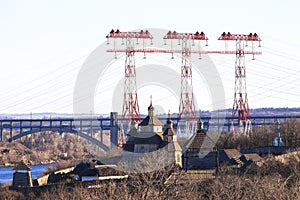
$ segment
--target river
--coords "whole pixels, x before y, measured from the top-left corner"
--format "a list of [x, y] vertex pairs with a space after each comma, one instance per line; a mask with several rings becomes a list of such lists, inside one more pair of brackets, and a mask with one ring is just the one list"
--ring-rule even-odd
[[[8, 183], [9, 182], [13, 180], [13, 175], [14, 171], [12, 166], [10, 167], [0, 167], [0, 184]], [[32, 175], [33, 179], [34, 178], [38, 177], [42, 175], [42, 171], [48, 168], [49, 164], [42, 164], [38, 165], [31, 165], [32, 171], [31, 169]]]

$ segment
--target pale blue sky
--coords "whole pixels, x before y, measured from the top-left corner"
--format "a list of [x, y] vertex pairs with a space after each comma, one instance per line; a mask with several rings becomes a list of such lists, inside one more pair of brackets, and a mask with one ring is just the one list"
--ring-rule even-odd
[[[241, 33], [258, 32], [262, 39], [262, 48], [263, 54], [254, 62], [247, 63], [249, 76], [247, 84], [250, 107], [300, 107], [300, 101], [300, 50], [300, 30], [298, 26], [300, 17], [300, 0], [254, 0], [250, 1], [232, 0], [223, 1], [211, 0], [200, 0], [170, 1], [154, 0], [150, 1], [134, 0], [123, 1], [119, 0], [109, 1], [92, 0], [88, 1], [68, 0], [59, 1], [55, 0], [48, 1], [32, 0], [0, 0], [0, 68], [1, 72], [0, 91], [0, 113], [23, 113], [48, 111], [72, 113], [72, 93], [74, 86], [77, 74], [84, 59], [88, 55], [99, 45], [105, 41], [105, 35], [113, 28], [118, 28], [123, 31], [144, 28], [160, 28], [182, 32], [204, 31], [212, 41], [211, 45], [217, 45], [217, 38], [224, 31], [234, 33]], [[228, 108], [232, 107], [233, 85], [234, 61], [234, 57], [218, 56], [212, 58], [222, 73], [222, 65], [232, 66], [232, 70], [222, 76], [226, 94]], [[209, 101], [202, 104], [208, 105]]]

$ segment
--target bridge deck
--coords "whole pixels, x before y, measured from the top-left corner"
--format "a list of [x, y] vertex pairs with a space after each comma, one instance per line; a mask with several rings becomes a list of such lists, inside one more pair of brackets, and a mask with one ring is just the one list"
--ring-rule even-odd
[[[97, 139], [93, 138], [90, 133], [93, 131], [99, 131], [102, 133], [103, 130], [113, 130], [113, 134], [110, 134], [111, 139], [115, 144], [117, 140], [118, 124], [117, 126], [118, 119], [112, 118], [98, 118], [93, 117], [89, 118], [64, 118], [42, 119], [0, 119], [0, 141], [3, 141], [3, 130], [9, 130], [9, 141], [12, 141], [33, 133], [44, 131], [49, 131], [66, 132], [75, 133], [79, 135], [84, 138], [88, 139], [97, 144], [103, 147], [104, 150], [108, 148], [102, 144], [103, 138]], [[230, 117], [221, 118], [215, 117], [203, 117], [201, 118], [204, 123], [204, 129], [206, 130], [227, 129], [228, 132], [232, 124], [232, 118]], [[300, 119], [300, 115], [283, 115], [279, 116], [253, 116], [251, 119], [252, 126], [257, 126], [274, 124], [278, 119], [284, 121], [289, 119], [296, 118]], [[178, 122], [177, 118], [171, 118], [174, 122], [174, 128], [178, 127]], [[166, 122], [167, 118], [160, 118], [161, 121]], [[238, 123], [234, 123], [234, 126], [238, 126]], [[13, 132], [18, 133], [13, 136]]]

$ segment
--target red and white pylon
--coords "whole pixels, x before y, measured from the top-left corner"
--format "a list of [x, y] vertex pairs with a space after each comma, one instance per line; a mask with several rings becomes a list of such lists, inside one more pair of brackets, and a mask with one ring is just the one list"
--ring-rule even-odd
[[[178, 33], [175, 31], [169, 31], [164, 38], [164, 40], [171, 40], [171, 49], [145, 49], [145, 39], [154, 39], [148, 31], [132, 32], [121, 32], [117, 29], [116, 33], [113, 29], [107, 38], [121, 38], [122, 41], [126, 40], [126, 49], [117, 49], [115, 44], [113, 49], [107, 50], [107, 52], [126, 52], [125, 71], [124, 98], [122, 115], [122, 119], [128, 118], [130, 121], [139, 120], [140, 118], [137, 96], [136, 85], [136, 77], [134, 59], [134, 53], [138, 52], [147, 53], [172, 53], [172, 59], [174, 54], [182, 54], [181, 75], [181, 89], [179, 111], [178, 121], [185, 119], [186, 126], [185, 131], [188, 134], [193, 133], [193, 125], [195, 125], [196, 119], [192, 81], [192, 75], [191, 54], [236, 54], [235, 79], [235, 87], [234, 102], [232, 114], [232, 118], [234, 119], [237, 113], [239, 124], [242, 125], [247, 132], [250, 128], [250, 117], [246, 87], [246, 81], [245, 54], [258, 55], [262, 53], [254, 50], [254, 42], [260, 42], [261, 40], [256, 33], [247, 35], [243, 34], [237, 34], [223, 33], [218, 39], [228, 41], [226, 40], [236, 41], [236, 51], [229, 51], [226, 49], [223, 51], [216, 50], [210, 51], [200, 50], [202, 49], [194, 50], [190, 47], [193, 46], [195, 40], [205, 40], [207, 45], [208, 38], [203, 32], [189, 33]], [[134, 39], [139, 40], [137, 39], [143, 39], [143, 48], [134, 48]], [[183, 44], [180, 50], [172, 48], [172, 40], [178, 40], [179, 44]], [[248, 44], [248, 42], [252, 42], [252, 50], [246, 51], [244, 49], [244, 43]]]
[[[120, 143], [126, 143], [125, 129], [123, 124], [126, 120], [128, 123], [128, 127], [133, 121], [140, 122], [140, 114], [138, 100], [136, 81], [136, 72], [134, 55], [135, 53], [135, 44], [139, 42], [139, 39], [143, 40], [143, 45], [145, 45], [145, 39], [151, 39], [152, 41], [152, 36], [147, 30], [145, 31], [142, 30], [138, 32], [121, 32], [118, 30], [115, 31], [113, 29], [106, 37], [109, 44], [109, 39], [112, 38], [114, 39], [114, 46], [115, 58], [117, 58], [116, 55], [117, 50], [116, 49], [116, 39], [121, 39], [123, 45], [125, 41], [126, 48], [124, 52], [126, 53], [125, 66], [125, 70], [124, 93], [123, 100], [122, 119], [121, 130], [122, 134], [119, 138]], [[144, 51], [139, 51], [142, 52]]]
[[[181, 72], [181, 86], [180, 101], [178, 117], [178, 124], [183, 118], [184, 120], [185, 126], [184, 130], [185, 134], [189, 135], [193, 134], [196, 128], [196, 114], [194, 101], [194, 97], [192, 79], [192, 74], [191, 53], [197, 53], [194, 51], [192, 52], [192, 46], [195, 40], [205, 40], [207, 44], [208, 39], [203, 32], [199, 33], [200, 32], [192, 33], [178, 33], [175, 31], [173, 32], [169, 31], [164, 38], [165, 40], [178, 40], [178, 43], [182, 45], [181, 53], [182, 57]], [[178, 49], [171, 53], [178, 53]], [[180, 123], [178, 127], [180, 128]]]
[[[234, 126], [236, 115], [238, 119], [238, 123], [240, 127], [240, 133], [248, 134], [250, 132], [251, 128], [250, 112], [249, 108], [248, 101], [246, 86], [246, 73], [245, 58], [245, 54], [252, 54], [254, 60], [254, 55], [260, 54], [262, 53], [253, 51], [254, 47], [253, 42], [259, 42], [259, 47], [261, 39], [256, 33], [247, 35], [243, 34], [233, 34], [224, 32], [219, 38], [219, 40], [223, 40], [227, 41], [230, 40], [236, 42], [236, 50], [235, 55], [236, 53], [235, 72], [235, 83], [234, 100], [232, 112], [232, 122], [233, 126], [232, 127], [234, 131]], [[252, 52], [246, 52], [244, 49], [244, 45], [248, 46], [248, 42], [252, 42]]]

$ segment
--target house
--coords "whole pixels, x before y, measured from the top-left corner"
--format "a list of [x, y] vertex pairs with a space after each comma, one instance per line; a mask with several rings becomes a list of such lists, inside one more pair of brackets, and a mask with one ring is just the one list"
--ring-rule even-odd
[[138, 153], [146, 153], [155, 151], [159, 149], [165, 148], [166, 152], [171, 155], [177, 165], [182, 166], [182, 150], [180, 146], [177, 141], [177, 136], [176, 132], [173, 128], [173, 122], [170, 118], [170, 113], [167, 122], [167, 126], [164, 132], [163, 129], [164, 124], [159, 120], [155, 114], [155, 110], [151, 100], [148, 110], [148, 116], [145, 117], [139, 125], [135, 121], [131, 122], [131, 127], [128, 133], [128, 138], [126, 143], [124, 146], [124, 150], [131, 152]]
[[134, 121], [131, 122], [131, 127], [127, 135], [128, 135], [128, 139], [126, 143], [124, 148], [125, 150], [137, 153], [142, 153], [151, 152], [157, 150], [163, 143], [163, 134], [162, 127], [163, 129], [163, 124], [156, 116], [154, 112], [154, 108], [151, 101], [150, 105], [148, 108], [148, 116], [142, 120], [142, 121], [139, 125]]
[[243, 163], [239, 158], [243, 155], [236, 149], [223, 149], [218, 152], [219, 156], [219, 164], [222, 165], [229, 165], [239, 167], [243, 165]]
[[252, 167], [254, 163], [257, 166], [261, 166], [258, 163], [263, 159], [262, 157], [255, 153], [250, 153], [252, 154], [244, 154], [239, 158], [243, 163], [243, 167], [242, 165], [240, 169], [242, 172], [246, 171], [246, 169], [251, 165]]
[[166, 151], [172, 155], [170, 156], [174, 156], [175, 162], [178, 166], [182, 167], [182, 149], [177, 140], [177, 134], [173, 127], [173, 121], [171, 120], [170, 113], [169, 113], [167, 121], [167, 127], [163, 134], [164, 141], [162, 145], [162, 147], [164, 147], [168, 150]]
[[262, 160], [262, 157], [255, 153], [250, 153], [252, 154], [243, 154], [239, 159], [244, 163], [251, 163], [249, 162], [253, 163], [256, 163]]
[[21, 161], [14, 166], [13, 170], [15, 170], [15, 172], [13, 174], [13, 182], [12, 187], [24, 187], [24, 186], [28, 187], [32, 187], [33, 185], [33, 183], [31, 171], [31, 167], [23, 161]]
[[200, 119], [199, 118], [198, 123], [197, 130], [186, 143], [184, 146], [185, 148], [185, 152], [183, 156], [183, 164], [185, 169], [211, 169], [215, 167], [216, 167], [216, 155], [214, 151], [215, 150], [215, 146], [216, 140], [209, 135], [204, 133], [203, 124], [202, 120]]

